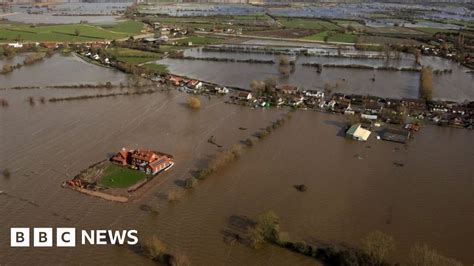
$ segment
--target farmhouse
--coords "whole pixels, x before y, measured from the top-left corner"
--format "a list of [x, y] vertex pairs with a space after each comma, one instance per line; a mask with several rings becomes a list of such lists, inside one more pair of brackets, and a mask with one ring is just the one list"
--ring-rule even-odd
[[152, 151], [148, 150], [128, 150], [122, 147], [122, 150], [111, 158], [112, 162], [120, 165], [125, 166], [145, 172], [146, 174], [150, 174], [154, 175], [173, 166], [174, 164], [171, 157], [167, 155]]

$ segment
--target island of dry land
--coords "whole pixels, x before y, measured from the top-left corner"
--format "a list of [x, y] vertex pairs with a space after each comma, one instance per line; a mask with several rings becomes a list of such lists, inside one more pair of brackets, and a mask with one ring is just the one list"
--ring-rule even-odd
[[167, 154], [146, 150], [128, 150], [124, 148], [118, 153], [108, 160], [104, 160], [94, 164], [81, 172], [72, 179], [64, 182], [62, 186], [90, 195], [117, 202], [126, 202], [137, 194], [138, 189], [142, 187], [158, 175], [170, 169], [174, 164], [173, 156]]

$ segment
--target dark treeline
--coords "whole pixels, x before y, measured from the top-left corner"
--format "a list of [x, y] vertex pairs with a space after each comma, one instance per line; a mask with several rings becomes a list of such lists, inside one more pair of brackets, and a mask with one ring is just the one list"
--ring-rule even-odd
[[236, 59], [228, 58], [208, 57], [200, 57], [182, 56], [184, 57], [179, 57], [176, 59], [195, 60], [211, 61], [220, 62], [230, 62], [235, 63], [233, 62], [242, 63], [247, 63], [266, 64], [275, 64], [275, 60], [270, 60], [250, 59]]
[[253, 53], [278, 55], [279, 54], [293, 54], [293, 52], [289, 49], [276, 50], [272, 48], [247, 47], [240, 47], [232, 46], [234, 47], [224, 46], [207, 46], [200, 49], [205, 52], [223, 52], [244, 53]]
[[134, 95], [151, 94], [156, 92], [156, 90], [150, 90], [152, 89], [148, 90], [133, 92], [125, 92], [106, 94], [86, 95], [70, 97], [58, 98], [51, 98], [47, 101], [52, 102], [66, 101], [81, 100], [97, 98], [102, 98], [118, 96], [130, 96]]
[[[420, 72], [421, 70], [420, 68], [416, 68], [406, 67], [399, 68], [390, 66], [373, 66], [354, 64], [347, 65], [335, 64], [330, 64], [310, 63], [304, 63], [301, 65], [305, 66], [322, 68], [320, 67], [337, 68], [343, 68], [364, 69], [374, 70], [393, 71], [399, 71], [416, 72]], [[448, 71], [450, 70], [445, 70]]]

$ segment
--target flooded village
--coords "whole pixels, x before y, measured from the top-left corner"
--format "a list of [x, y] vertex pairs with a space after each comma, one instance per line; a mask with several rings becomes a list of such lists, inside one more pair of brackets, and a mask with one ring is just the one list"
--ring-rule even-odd
[[[282, 6], [251, 4], [218, 4], [86, 3], [80, 2], [34, 9], [17, 5], [5, 8], [0, 25], [1, 58], [0, 63], [0, 211], [0, 239], [9, 239], [9, 227], [73, 227], [83, 229], [137, 229], [140, 246], [115, 245], [33, 249], [11, 248], [8, 242], [0, 241], [0, 264], [102, 264], [135, 265], [377, 265], [472, 265], [473, 212], [472, 179], [474, 96], [472, 58], [472, 10], [467, 7], [448, 23], [439, 22], [451, 13], [435, 5], [426, 17], [415, 14], [427, 7], [414, 5], [407, 9], [415, 18], [398, 17], [400, 5], [356, 4], [329, 6]], [[381, 257], [369, 247], [382, 237], [387, 252]]]

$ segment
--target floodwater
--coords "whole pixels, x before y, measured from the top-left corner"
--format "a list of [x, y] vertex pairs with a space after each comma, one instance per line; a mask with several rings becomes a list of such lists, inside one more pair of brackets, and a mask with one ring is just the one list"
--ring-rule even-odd
[[78, 1], [70, 1], [67, 3], [63, 3], [51, 5], [44, 7], [34, 7], [30, 5], [15, 5], [11, 6], [11, 10], [7, 10], [6, 12], [0, 12], [0, 16], [11, 21], [34, 24], [60, 24], [79, 23], [85, 21], [98, 24], [105, 23], [110, 24], [118, 21], [120, 15], [131, 3], [131, 1], [125, 2], [90, 3], [86, 3]]
[[[24, 66], [6, 75], [0, 75], [0, 88], [9, 88], [19, 86], [39, 86], [60, 85], [91, 84], [104, 83], [109, 81], [116, 85], [121, 82], [125, 84], [130, 78], [125, 74], [117, 70], [94, 65], [87, 63], [75, 55], [65, 56], [58, 54], [54, 54], [51, 58], [43, 60], [32, 65]], [[12, 58], [10, 64], [14, 62], [20, 63], [24, 60], [22, 56], [17, 56]], [[2, 64], [7, 60], [3, 60]]]
[[[326, 64], [332, 64], [349, 65], [353, 64], [371, 66], [389, 66], [409, 68], [415, 66], [413, 56], [403, 55], [401, 60], [392, 60], [388, 62], [384, 59], [353, 59], [318, 56], [301, 56], [296, 59], [295, 71], [285, 78], [278, 74], [278, 64], [262, 64], [238, 62], [222, 62], [195, 60], [165, 59], [157, 62], [168, 65], [169, 72], [225, 85], [244, 88], [248, 88], [251, 80], [263, 80], [269, 77], [276, 77], [279, 84], [292, 84], [308, 89], [323, 89], [326, 84], [337, 85], [334, 91], [352, 94], [364, 95], [368, 94], [382, 97], [399, 98], [417, 98], [419, 93], [419, 72], [370, 70], [349, 68], [324, 68], [319, 75], [314, 67], [303, 66], [302, 64], [312, 62]], [[452, 74], [433, 75], [434, 99], [458, 101], [474, 100], [474, 91], [472, 85], [474, 75], [466, 73], [468, 69], [445, 59], [433, 57], [422, 57], [421, 64], [431, 66], [435, 69], [452, 69]], [[254, 59], [271, 60], [278, 61], [278, 56], [252, 53], [210, 52], [199, 49], [191, 49], [186, 51], [185, 56], [209, 58]], [[349, 54], [365, 54], [352, 50], [342, 52]], [[338, 52], [332, 49], [329, 53], [333, 54]]]
[[[187, 95], [174, 91], [145, 95], [30, 105], [23, 100], [30, 95], [52, 97], [50, 88], [33, 90], [1, 90], [0, 97], [10, 101], [10, 107], [0, 110], [0, 168], [8, 168], [12, 174], [10, 178], [0, 178], [0, 239], [9, 239], [9, 227], [75, 227], [79, 229], [138, 229], [140, 239], [155, 234], [173, 250], [178, 250], [186, 255], [193, 265], [313, 265], [318, 263], [309, 258], [271, 246], [255, 251], [239, 244], [229, 245], [224, 242], [222, 231], [228, 227], [228, 218], [234, 214], [255, 217], [262, 212], [273, 209], [282, 219], [282, 230], [289, 232], [291, 239], [357, 245], [362, 237], [374, 230], [381, 230], [393, 236], [397, 242], [397, 251], [392, 260], [403, 262], [411, 245], [424, 241], [441, 253], [469, 264], [473, 262], [471, 250], [473, 237], [474, 205], [472, 190], [474, 167], [472, 163], [474, 152], [467, 144], [473, 142], [473, 131], [430, 126], [424, 127], [407, 146], [371, 139], [366, 143], [354, 142], [341, 137], [345, 119], [341, 116], [308, 111], [295, 112], [290, 120], [266, 139], [245, 150], [240, 160], [211, 176], [173, 204], [161, 199], [164, 192], [178, 188], [182, 180], [220, 150], [245, 139], [284, 113], [284, 109], [257, 110], [224, 103], [222, 98], [201, 98], [202, 110], [194, 111], [186, 107]], [[174, 154], [177, 163], [170, 171], [154, 180], [154, 186], [149, 187], [138, 200], [125, 204], [114, 203], [91, 197], [60, 187], [61, 182], [124, 146], [134, 148], [139, 146]], [[0, 262], [6, 264], [64, 264], [72, 262], [80, 264], [153, 264], [126, 247], [98, 246], [80, 246], [76, 248], [10, 248], [7, 241], [0, 241]], [[32, 65], [23, 77], [42, 84], [47, 82], [30, 75], [34, 70]], [[156, 208], [159, 213], [154, 215], [139, 208], [142, 203]], [[297, 184], [307, 184], [308, 191], [301, 193], [292, 188]], [[69, 74], [59, 70], [41, 78], [46, 79]], [[219, 148], [207, 142], [210, 135], [224, 148]], [[83, 77], [85, 69], [75, 70], [76, 77]], [[404, 163], [404, 167], [397, 167], [393, 162]], [[78, 93], [68, 88], [64, 93]], [[118, 74], [106, 69], [115, 78]]]

